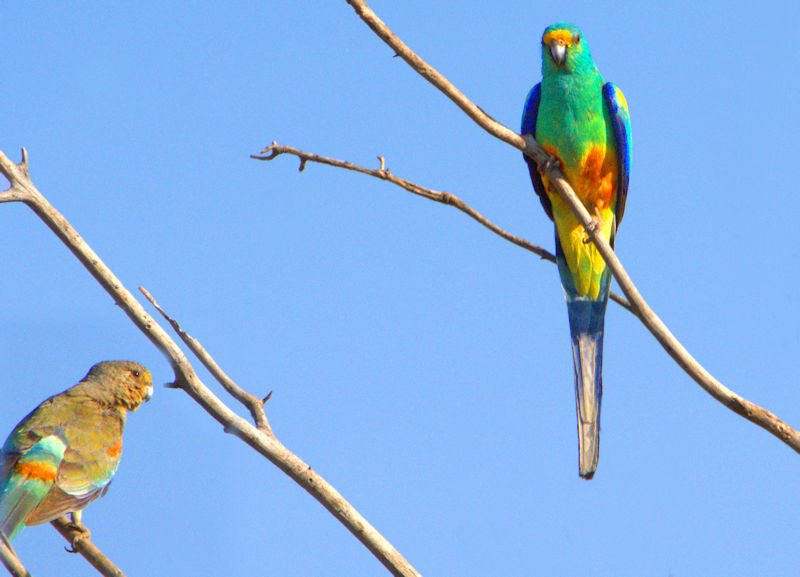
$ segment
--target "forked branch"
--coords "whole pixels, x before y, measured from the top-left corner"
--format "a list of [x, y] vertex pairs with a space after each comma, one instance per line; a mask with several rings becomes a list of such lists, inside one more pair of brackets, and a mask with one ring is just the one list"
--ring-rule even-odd
[[[0, 202], [22, 202], [29, 206], [64, 243], [110, 295], [131, 320], [167, 358], [175, 373], [175, 387], [183, 389], [228, 432], [235, 435], [273, 463], [315, 498], [338, 520], [366, 546], [391, 573], [399, 577], [418, 577], [416, 570], [378, 531], [323, 478], [276, 439], [263, 415], [263, 403], [260, 399], [263, 419], [254, 415], [257, 426], [242, 418], [223, 402], [203, 383], [178, 345], [150, 315], [62, 215], [58, 212], [34, 186], [28, 174], [27, 155], [23, 149], [22, 161], [16, 165], [0, 150], [0, 172], [10, 181], [10, 188], [0, 193]], [[232, 382], [227, 376], [222, 379], [223, 386], [236, 398], [252, 409], [241, 389], [229, 387]], [[217, 364], [202, 350], [199, 358], [211, 368]], [[170, 319], [180, 333], [188, 338], [187, 343], [193, 341]], [[212, 370], [212, 374], [218, 375], [222, 372]]]
[[175, 319], [168, 315], [147, 290], [143, 287], [139, 287], [140, 291], [153, 306], [173, 328], [173, 329], [206, 368], [225, 389], [233, 397], [249, 410], [258, 429], [267, 434], [275, 437], [266, 416], [264, 405], [271, 395], [271, 391], [266, 397], [260, 399], [243, 389], [229, 377], [200, 343], [185, 331]]

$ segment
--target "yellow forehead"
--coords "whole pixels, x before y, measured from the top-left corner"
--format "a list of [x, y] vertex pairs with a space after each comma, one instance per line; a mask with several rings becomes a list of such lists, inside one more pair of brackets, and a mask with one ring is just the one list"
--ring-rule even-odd
[[571, 46], [575, 43], [575, 39], [572, 34], [572, 33], [564, 29], [559, 29], [557, 30], [551, 30], [545, 33], [542, 40], [544, 44], [548, 45], [555, 41], [563, 42], [567, 46]]

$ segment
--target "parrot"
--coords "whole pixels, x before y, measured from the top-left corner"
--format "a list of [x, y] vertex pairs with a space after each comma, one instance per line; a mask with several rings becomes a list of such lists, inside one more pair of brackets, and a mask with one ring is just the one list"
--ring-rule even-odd
[[[532, 136], [544, 150], [557, 160], [565, 177], [612, 248], [624, 213], [629, 182], [632, 144], [628, 106], [622, 91], [613, 83], [605, 82], [595, 64], [583, 35], [575, 25], [557, 22], [545, 29], [542, 38], [542, 80], [530, 90], [524, 105], [520, 134]], [[610, 287], [611, 275], [599, 252], [576, 217], [532, 159], [525, 156], [533, 186], [548, 217], [554, 222], [556, 261], [567, 304], [574, 366], [579, 450], [579, 474], [587, 481], [594, 476], [598, 465], [602, 379], [602, 364], [604, 320]]]
[[134, 411], [154, 394], [151, 373], [143, 365], [130, 361], [104, 361], [94, 365], [79, 383], [41, 403], [14, 428], [0, 450], [0, 535], [9, 543], [24, 527], [46, 523], [67, 513], [71, 514], [73, 526], [82, 533], [77, 539], [88, 537], [88, 530], [81, 523], [81, 511], [92, 501], [105, 494], [120, 462], [122, 447], [122, 436], [128, 411]]

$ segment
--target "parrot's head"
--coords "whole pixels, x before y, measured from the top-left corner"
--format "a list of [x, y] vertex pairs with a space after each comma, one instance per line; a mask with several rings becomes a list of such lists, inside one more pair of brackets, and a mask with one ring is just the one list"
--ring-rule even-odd
[[111, 403], [131, 411], [135, 410], [144, 402], [150, 399], [153, 394], [153, 384], [151, 375], [147, 368], [138, 363], [130, 361], [105, 361], [96, 364], [92, 367], [83, 381], [98, 385], [98, 396]]
[[580, 31], [576, 26], [565, 23], [556, 23], [545, 29], [542, 40], [543, 75], [549, 72], [562, 73], [572, 73], [585, 67], [594, 68], [593, 60]]

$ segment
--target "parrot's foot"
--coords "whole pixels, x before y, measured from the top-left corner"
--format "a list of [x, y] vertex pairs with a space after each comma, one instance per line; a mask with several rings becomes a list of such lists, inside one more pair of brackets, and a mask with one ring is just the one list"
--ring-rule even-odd
[[[595, 206], [591, 224], [587, 227], [587, 231], [596, 230], [601, 230], [604, 224], [604, 220], [601, 215], [599, 207]], [[586, 245], [591, 242], [591, 238], [588, 233], [583, 241]]]
[[77, 533], [72, 537], [71, 548], [65, 547], [66, 551], [73, 554], [78, 553], [76, 546], [82, 541], [89, 539], [91, 535], [91, 531], [84, 525], [80, 522], [79, 517], [77, 521], [73, 514], [72, 519], [67, 528]]
[[553, 157], [554, 156], [549, 156], [545, 162], [540, 166], [540, 173], [546, 173], [553, 169], [560, 169], [560, 164], [557, 158]]

